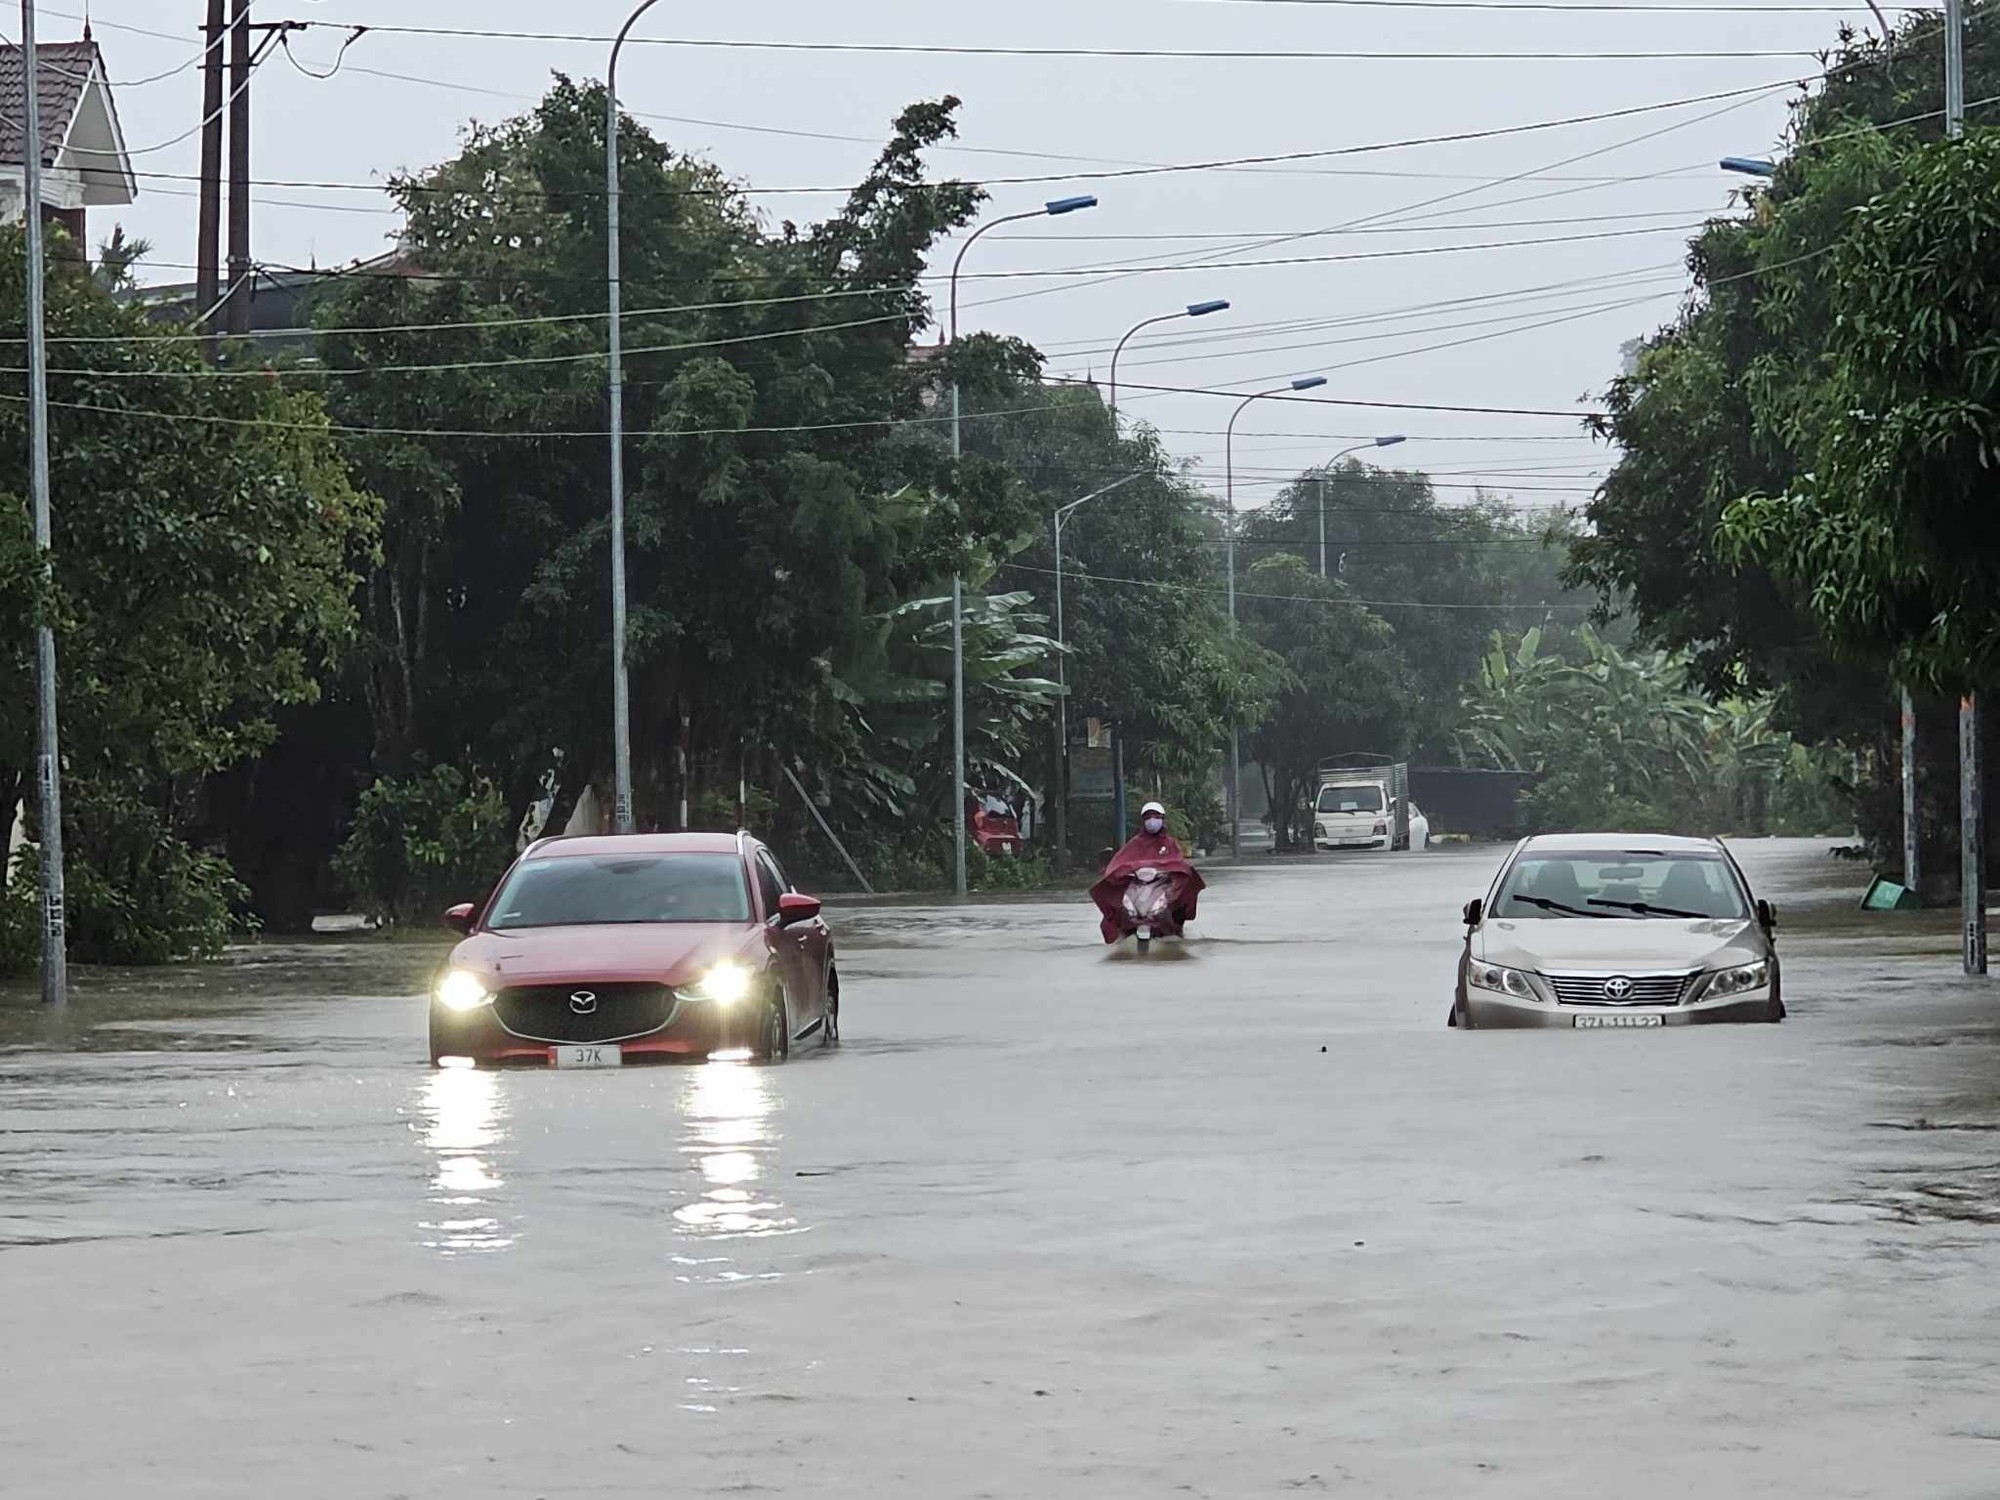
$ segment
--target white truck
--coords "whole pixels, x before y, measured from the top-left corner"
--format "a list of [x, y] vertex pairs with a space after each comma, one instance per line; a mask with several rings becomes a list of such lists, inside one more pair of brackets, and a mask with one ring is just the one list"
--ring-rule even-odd
[[1408, 849], [1411, 841], [1411, 808], [1408, 791], [1408, 765], [1379, 756], [1352, 755], [1325, 760], [1319, 764], [1313, 819], [1313, 843], [1318, 851]]

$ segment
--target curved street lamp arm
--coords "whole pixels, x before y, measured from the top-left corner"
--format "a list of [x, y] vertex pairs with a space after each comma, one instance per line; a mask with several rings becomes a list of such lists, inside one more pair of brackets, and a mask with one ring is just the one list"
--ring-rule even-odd
[[958, 339], [958, 280], [963, 260], [973, 244], [990, 231], [1006, 224], [1046, 216], [1046, 208], [1008, 215], [988, 221], [968, 236], [956, 254], [950, 275], [949, 316], [949, 340], [954, 347]]
[[1170, 321], [1177, 321], [1189, 316], [1184, 310], [1148, 318], [1133, 326], [1117, 341], [1110, 363], [1108, 406], [1115, 423], [1117, 407], [1118, 364], [1124, 348], [1133, 336], [1147, 328]]
[[617, 60], [627, 37], [640, 18], [660, 0], [643, 0], [617, 34], [612, 48], [607, 74], [607, 90], [612, 96], [615, 108]]

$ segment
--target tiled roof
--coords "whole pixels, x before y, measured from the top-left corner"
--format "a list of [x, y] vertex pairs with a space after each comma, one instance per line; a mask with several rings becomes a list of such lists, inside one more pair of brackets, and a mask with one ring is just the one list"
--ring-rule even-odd
[[[39, 43], [37, 90], [43, 165], [50, 168], [56, 160], [99, 55], [95, 42]], [[24, 72], [21, 48], [12, 44], [0, 45], [0, 163], [18, 166], [22, 159], [22, 121], [24, 114]]]

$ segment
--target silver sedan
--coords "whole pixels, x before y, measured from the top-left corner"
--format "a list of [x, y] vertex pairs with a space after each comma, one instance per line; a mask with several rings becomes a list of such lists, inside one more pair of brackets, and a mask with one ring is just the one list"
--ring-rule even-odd
[[1739, 865], [1719, 840], [1640, 835], [1574, 834], [1535, 836], [1516, 845], [1486, 897], [1465, 907], [1467, 930], [1450, 1024], [1461, 1028], [1641, 1028], [1732, 1021], [1776, 1022], [1784, 1018], [1780, 966], [1773, 939], [1776, 917], [1769, 903], [1755, 899]]

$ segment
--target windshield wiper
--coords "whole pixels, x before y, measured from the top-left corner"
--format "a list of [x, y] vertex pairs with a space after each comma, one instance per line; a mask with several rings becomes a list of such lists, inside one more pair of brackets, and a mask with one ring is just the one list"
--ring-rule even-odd
[[1634, 902], [1612, 901], [1589, 897], [1589, 905], [1630, 911], [1643, 916], [1658, 916], [1694, 920], [1715, 920], [1711, 914], [1652, 905], [1643, 901]]
[[1533, 906], [1546, 911], [1557, 912], [1580, 917], [1602, 917], [1606, 914], [1581, 909], [1558, 902], [1548, 898], [1516, 894], [1507, 898], [1512, 901]]

